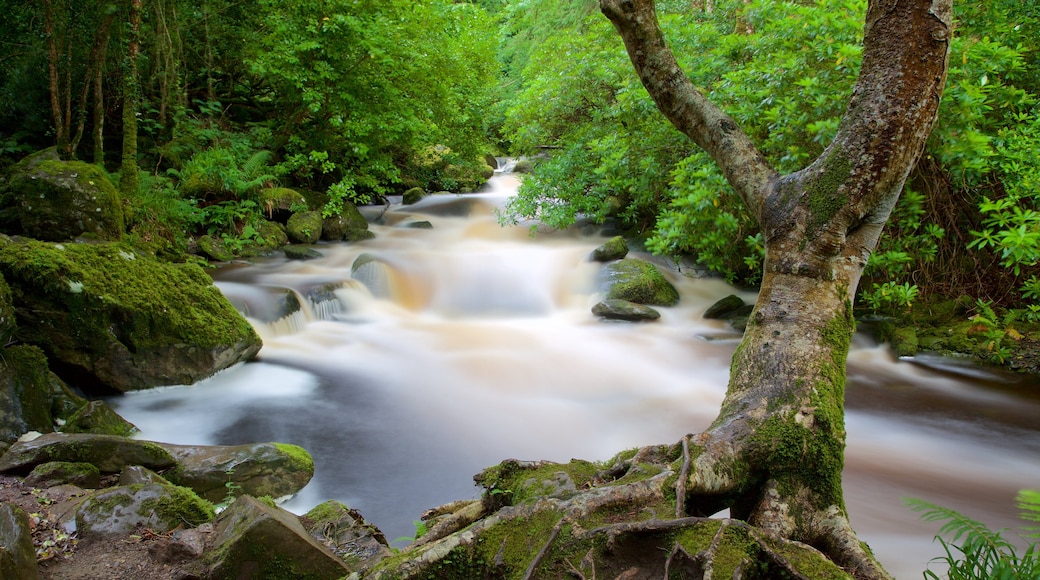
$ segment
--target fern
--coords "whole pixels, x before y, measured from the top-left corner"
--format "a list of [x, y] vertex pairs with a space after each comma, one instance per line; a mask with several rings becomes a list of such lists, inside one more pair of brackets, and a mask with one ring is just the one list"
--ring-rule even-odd
[[[1017, 498], [1017, 504], [1020, 509], [1024, 510], [1020, 516], [1023, 520], [1040, 523], [1040, 491], [1030, 490], [1021, 490]], [[1026, 537], [1036, 538], [1040, 538], [1040, 526], [1031, 526], [1023, 528], [1030, 532]]]
[[[909, 497], [903, 501], [913, 510], [922, 513], [921, 519], [931, 522], [944, 522], [936, 539], [943, 548], [945, 555], [931, 560], [948, 565], [947, 578], [951, 580], [980, 580], [984, 579], [1015, 580], [1040, 580], [1040, 547], [1035, 543], [1031, 544], [1021, 557], [1017, 554], [1015, 545], [1002, 535], [1008, 530], [994, 531], [985, 525], [954, 510]], [[1022, 491], [1018, 498], [1018, 506], [1025, 510], [1022, 518], [1031, 521], [1040, 521], [1040, 492]], [[928, 568], [922, 575], [927, 579], [939, 580], [940, 576]]]

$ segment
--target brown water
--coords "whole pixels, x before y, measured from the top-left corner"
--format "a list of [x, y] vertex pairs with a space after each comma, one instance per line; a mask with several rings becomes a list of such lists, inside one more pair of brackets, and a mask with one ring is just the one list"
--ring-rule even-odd
[[[511, 174], [496, 175], [486, 193], [429, 198], [416, 206], [392, 208], [372, 227], [377, 238], [358, 244], [320, 245], [324, 258], [300, 263], [274, 257], [224, 269], [215, 275], [220, 287], [252, 320], [265, 341], [258, 362], [239, 366], [197, 385], [132, 394], [114, 401], [121, 413], [144, 430], [140, 437], [178, 443], [225, 444], [272, 440], [301, 444], [315, 456], [316, 479], [286, 506], [299, 513], [326, 499], [338, 499], [360, 510], [392, 539], [414, 533], [413, 522], [426, 508], [478, 494], [470, 476], [505, 458], [605, 460], [622, 449], [677, 440], [710, 424], [724, 395], [730, 359], [739, 338], [724, 324], [700, 317], [707, 305], [734, 291], [718, 280], [673, 276], [682, 298], [678, 307], [663, 309], [660, 322], [638, 325], [600, 322], [589, 311], [598, 300], [597, 269], [586, 256], [606, 238], [590, 231], [544, 232], [532, 239], [528, 226], [501, 228], [493, 213], [518, 184]], [[897, 578], [916, 578], [941, 548], [931, 541], [939, 526], [922, 522], [900, 502], [908, 495], [957, 509], [996, 528], [1020, 526], [1012, 500], [1019, 489], [1040, 487], [1040, 403], [1020, 396], [1006, 378], [936, 360], [897, 361], [884, 349], [859, 336], [849, 359], [846, 497], [854, 526]], [[285, 288], [301, 299], [302, 309], [284, 318]], [[362, 253], [379, 258], [352, 276], [350, 267]], [[425, 219], [433, 229], [407, 227]]]

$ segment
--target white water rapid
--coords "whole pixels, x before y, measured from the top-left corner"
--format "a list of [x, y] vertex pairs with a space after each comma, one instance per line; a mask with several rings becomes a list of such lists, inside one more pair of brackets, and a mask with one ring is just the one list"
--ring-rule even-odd
[[[606, 238], [592, 232], [543, 232], [531, 238], [528, 226], [500, 228], [493, 213], [518, 186], [515, 176], [498, 173], [482, 194], [430, 197], [415, 205], [373, 213], [375, 240], [316, 246], [325, 257], [305, 262], [273, 257], [216, 271], [217, 285], [253, 322], [265, 341], [258, 362], [237, 366], [196, 385], [134, 393], [111, 401], [121, 414], [142, 429], [141, 438], [188, 444], [235, 444], [256, 441], [291, 442], [309, 449], [316, 462], [316, 478], [286, 506], [300, 514], [325, 499], [338, 499], [359, 510], [391, 539], [413, 535], [413, 523], [426, 508], [477, 495], [471, 475], [504, 459], [603, 460], [626, 448], [675, 441], [710, 424], [725, 393], [730, 358], [739, 338], [723, 323], [702, 319], [706, 306], [734, 291], [719, 280], [673, 276], [682, 298], [679, 307], [661, 309], [662, 319], [650, 324], [604, 323], [589, 312], [597, 301], [596, 266], [586, 256]], [[995, 388], [1007, 380], [940, 362], [931, 366], [894, 360], [886, 349], [859, 338], [849, 361], [846, 497], [853, 525], [897, 578], [919, 578], [929, 559], [942, 553], [932, 539], [939, 525], [922, 522], [900, 502], [908, 495], [957, 509], [996, 528], [1021, 526], [1013, 500], [1019, 488], [1040, 488], [1040, 403]], [[364, 253], [374, 259], [351, 273], [355, 260]]]

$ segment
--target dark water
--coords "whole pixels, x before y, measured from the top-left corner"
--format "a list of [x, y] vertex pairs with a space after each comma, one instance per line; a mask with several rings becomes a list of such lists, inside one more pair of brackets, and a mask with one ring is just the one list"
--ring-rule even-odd
[[[585, 259], [605, 238], [586, 232], [545, 232], [532, 239], [528, 226], [500, 228], [493, 212], [517, 186], [512, 175], [498, 175], [487, 193], [433, 198], [407, 208], [395, 207], [372, 229], [378, 237], [364, 243], [320, 246], [323, 258], [303, 263], [271, 258], [217, 272], [218, 285], [252, 320], [266, 342], [257, 362], [239, 366], [197, 385], [132, 394], [114, 401], [120, 413], [143, 429], [142, 438], [180, 443], [233, 444], [255, 441], [286, 441], [304, 446], [316, 458], [316, 479], [286, 506], [300, 513], [326, 499], [338, 499], [362, 511], [392, 539], [413, 534], [413, 522], [426, 508], [477, 495], [471, 475], [506, 458], [604, 460], [626, 448], [675, 441], [710, 424], [722, 399], [737, 337], [723, 324], [700, 317], [707, 305], [734, 291], [719, 281], [674, 276], [683, 300], [652, 325], [604, 324], [589, 313], [597, 298], [596, 267]], [[942, 552], [932, 540], [939, 526], [922, 522], [900, 502], [906, 495], [955, 508], [996, 528], [1020, 526], [1012, 500], [1019, 489], [1040, 487], [1040, 404], [1005, 379], [940, 361], [898, 362], [884, 349], [860, 337], [849, 359], [846, 495], [853, 525], [897, 578], [919, 578], [929, 559]], [[302, 299], [303, 310], [278, 320], [286, 288]], [[362, 252], [378, 259], [352, 276], [350, 267]], [[407, 228], [409, 222], [429, 220], [434, 229]]]

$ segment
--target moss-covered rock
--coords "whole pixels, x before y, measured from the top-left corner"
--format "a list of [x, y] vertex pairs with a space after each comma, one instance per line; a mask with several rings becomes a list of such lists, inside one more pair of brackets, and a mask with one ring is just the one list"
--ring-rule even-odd
[[196, 446], [164, 444], [159, 444], [177, 460], [177, 468], [165, 473], [165, 477], [175, 484], [190, 487], [203, 497], [214, 502], [222, 500], [227, 494], [227, 483], [231, 480], [241, 493], [256, 496], [284, 497], [295, 494], [309, 482], [315, 472], [312, 457], [303, 449], [294, 445], [275, 443], [262, 443], [231, 446]]
[[31, 529], [27, 515], [22, 509], [12, 504], [0, 503], [0, 578], [6, 578], [22, 580], [36, 580], [39, 576]]
[[307, 199], [297, 190], [281, 187], [262, 189], [259, 195], [260, 207], [269, 220], [275, 221], [284, 224], [293, 213], [304, 208], [309, 209]]
[[324, 255], [310, 247], [301, 245], [288, 245], [283, 248], [284, 253], [287, 258], [291, 260], [308, 260], [320, 258]]
[[525, 174], [530, 174], [533, 170], [533, 164], [530, 160], [526, 159], [522, 159], [517, 161], [513, 168], [513, 173]]
[[128, 437], [133, 435], [139, 431], [134, 425], [120, 416], [108, 405], [103, 401], [92, 401], [85, 404], [65, 420], [65, 424], [61, 426], [60, 431], [66, 433], [88, 433], [114, 435]]
[[19, 345], [5, 349], [0, 360], [0, 442], [12, 443], [28, 431], [46, 433], [54, 431], [57, 422], [67, 420], [78, 409], [87, 404], [86, 400], [76, 395], [55, 375], [48, 368], [47, 358], [37, 346]]
[[416, 203], [428, 195], [421, 187], [414, 187], [407, 190], [403, 193], [402, 203], [405, 205], [411, 205]]
[[660, 317], [660, 312], [648, 306], [638, 304], [624, 300], [613, 299], [609, 299], [597, 303], [592, 309], [592, 313], [602, 318], [610, 320], [618, 320], [634, 322], [658, 320]]
[[64, 462], [84, 462], [94, 464], [102, 473], [117, 473], [129, 465], [140, 465], [155, 470], [163, 470], [175, 467], [176, 461], [173, 456], [161, 446], [155, 443], [108, 435], [49, 433], [29, 441], [20, 441], [12, 445], [0, 459], [0, 473], [27, 473], [40, 464], [57, 461]]
[[627, 258], [619, 261], [606, 264], [603, 268], [603, 282], [606, 287], [606, 298], [625, 300], [639, 304], [662, 306], [672, 306], [679, 302], [679, 293], [654, 264], [642, 260]]
[[615, 236], [594, 250], [591, 255], [591, 260], [599, 262], [607, 262], [624, 258], [628, 254], [629, 250], [628, 246], [625, 240], [622, 236]]
[[60, 485], [69, 484], [86, 489], [97, 489], [100, 485], [100, 470], [91, 463], [57, 461], [44, 463], [36, 466], [24, 480], [25, 485], [40, 488], [46, 488]]
[[360, 563], [381, 559], [390, 555], [391, 551], [383, 533], [376, 527], [366, 522], [361, 513], [335, 500], [329, 500], [315, 507], [299, 519], [309, 533], [347, 563]]
[[213, 505], [200, 498], [188, 488], [153, 483], [109, 488], [93, 493], [79, 504], [75, 517], [78, 534], [83, 538], [113, 536], [121, 536], [135, 532], [140, 526], [161, 533], [181, 527], [194, 527], [213, 520], [215, 516]]
[[101, 168], [84, 162], [56, 160], [46, 151], [23, 160], [11, 169], [5, 190], [0, 198], [3, 204], [11, 209], [22, 235], [48, 241], [66, 241], [82, 235], [90, 235], [102, 240], [119, 240], [124, 233], [125, 219], [121, 198], [118, 191]]
[[272, 221], [262, 220], [257, 227], [259, 239], [258, 244], [261, 251], [271, 251], [279, 249], [290, 243], [284, 225]]
[[289, 219], [286, 226], [288, 236], [290, 240], [297, 243], [310, 244], [318, 242], [321, 238], [323, 225], [323, 220], [320, 212], [314, 211], [307, 211], [293, 214]]
[[218, 237], [209, 235], [204, 235], [197, 239], [198, 250], [203, 255], [210, 260], [221, 262], [227, 262], [233, 260], [235, 256], [226, 245], [222, 239]]
[[372, 233], [368, 231], [369, 224], [357, 207], [348, 201], [344, 200], [341, 214], [324, 219], [322, 227], [322, 239], [333, 241], [339, 241], [343, 240], [354, 241], [375, 237]]
[[236, 311], [204, 271], [194, 264], [167, 264], [139, 254], [122, 244], [52, 244], [29, 242], [0, 247], [0, 272], [10, 284], [18, 315], [18, 339], [45, 349], [55, 371], [85, 388], [124, 391], [168, 385], [193, 383], [256, 354], [262, 343], [247, 321]]
[[201, 577], [217, 579], [248, 578], [262, 578], [272, 580], [321, 580], [346, 577], [352, 571], [343, 561], [309, 534], [294, 515], [282, 509], [270, 506], [249, 496], [243, 496], [221, 513], [214, 524], [211, 547], [203, 556], [198, 573]]

